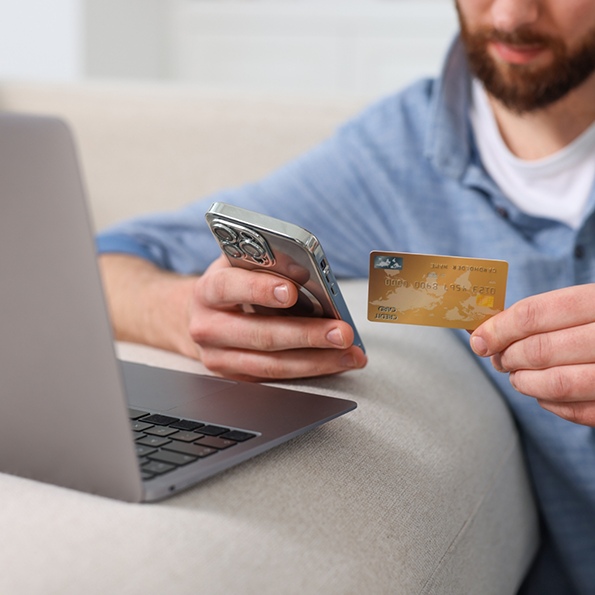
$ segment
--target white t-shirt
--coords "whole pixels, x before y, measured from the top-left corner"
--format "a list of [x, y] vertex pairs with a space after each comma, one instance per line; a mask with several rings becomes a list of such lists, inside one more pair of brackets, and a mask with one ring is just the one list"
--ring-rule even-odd
[[487, 171], [508, 199], [512, 201], [519, 209], [528, 214], [560, 221], [575, 229], [579, 227], [583, 221], [585, 210], [595, 179], [595, 122], [570, 144], [554, 154], [542, 159], [534, 160], [523, 160], [512, 154], [503, 140], [485, 90], [478, 80], [474, 78], [472, 86], [472, 105], [470, 114], [471, 122], [482, 161]]

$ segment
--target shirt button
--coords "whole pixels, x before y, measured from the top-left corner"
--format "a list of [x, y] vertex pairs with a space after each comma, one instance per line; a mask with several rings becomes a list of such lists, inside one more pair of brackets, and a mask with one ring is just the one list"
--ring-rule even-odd
[[507, 219], [508, 219], [509, 215], [508, 210], [503, 207], [497, 207], [496, 211], [502, 218]]
[[574, 255], [576, 259], [581, 259], [584, 257], [585, 253], [584, 247], [580, 245], [576, 245], [574, 252]]

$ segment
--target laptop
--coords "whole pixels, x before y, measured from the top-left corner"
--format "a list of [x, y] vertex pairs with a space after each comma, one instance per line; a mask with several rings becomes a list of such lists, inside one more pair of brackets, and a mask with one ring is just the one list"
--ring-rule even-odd
[[126, 501], [138, 502], [162, 499], [356, 408], [356, 402], [331, 397], [151, 367], [117, 360], [96, 260], [95, 246], [72, 134], [64, 122], [55, 118], [0, 113], [0, 471]]

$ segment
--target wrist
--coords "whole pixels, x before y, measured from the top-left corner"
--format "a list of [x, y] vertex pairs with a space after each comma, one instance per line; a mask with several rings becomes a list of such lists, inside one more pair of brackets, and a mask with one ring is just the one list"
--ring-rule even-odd
[[160, 269], [153, 264], [137, 257], [121, 254], [107, 254], [101, 256], [99, 260], [114, 336], [118, 340], [145, 344], [180, 353], [197, 359], [198, 351], [189, 334], [190, 307], [194, 285], [197, 277], [183, 276]]

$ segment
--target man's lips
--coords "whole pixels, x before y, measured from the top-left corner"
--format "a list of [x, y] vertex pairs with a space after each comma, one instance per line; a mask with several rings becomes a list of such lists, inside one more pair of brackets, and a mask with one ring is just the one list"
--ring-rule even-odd
[[547, 51], [546, 46], [540, 45], [514, 45], [496, 41], [492, 41], [491, 45], [499, 58], [503, 61], [512, 64], [527, 64], [533, 61]]

